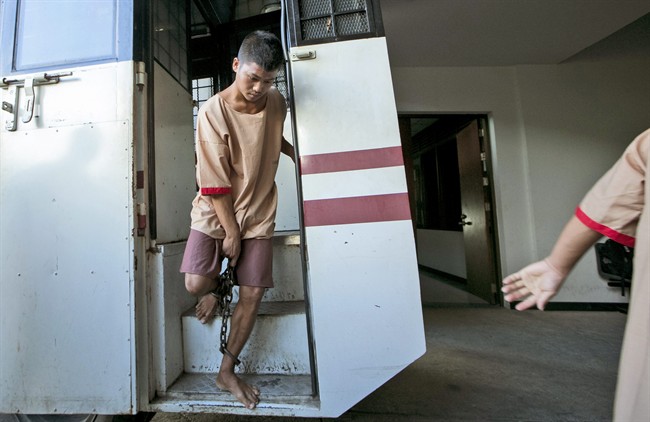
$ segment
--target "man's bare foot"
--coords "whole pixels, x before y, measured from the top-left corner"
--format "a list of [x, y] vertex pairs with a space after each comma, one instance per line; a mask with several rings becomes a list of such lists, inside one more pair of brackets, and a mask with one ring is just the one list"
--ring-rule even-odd
[[222, 373], [220, 372], [216, 380], [217, 387], [223, 390], [226, 390], [233, 394], [237, 400], [243, 404], [248, 409], [253, 410], [259, 402], [260, 391], [256, 386], [247, 384], [233, 373]]
[[201, 323], [205, 324], [211, 322], [218, 311], [220, 311], [220, 304], [218, 299], [213, 295], [209, 293], [200, 298], [195, 308], [197, 317]]

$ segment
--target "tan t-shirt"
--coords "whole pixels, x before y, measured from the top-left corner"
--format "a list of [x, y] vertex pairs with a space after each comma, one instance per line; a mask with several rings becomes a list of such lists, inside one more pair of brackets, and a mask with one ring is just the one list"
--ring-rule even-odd
[[269, 238], [273, 236], [277, 203], [277, 193], [275, 179], [281, 147], [284, 122], [286, 115], [286, 103], [283, 96], [274, 87], [267, 94], [266, 109], [256, 114], [247, 114], [236, 111], [218, 94], [210, 98], [200, 109], [197, 118], [196, 143], [196, 175], [199, 191], [192, 204], [191, 219], [191, 228], [218, 239], [224, 238], [225, 234], [212, 205], [210, 195], [225, 194], [232, 194], [235, 217], [240, 226], [242, 239]]
[[645, 206], [646, 199], [644, 195], [647, 160], [650, 147], [650, 129], [636, 138], [628, 147], [622, 156], [613, 167], [604, 174], [583, 199], [576, 211], [576, 216], [588, 227], [626, 246], [634, 247], [638, 221]]
[[646, 130], [633, 141], [619, 160], [594, 186], [585, 197], [576, 211], [576, 215], [585, 225], [618, 242], [628, 246], [635, 246], [631, 288], [630, 303], [620, 361], [614, 410], [614, 422], [622, 422], [648, 420], [650, 411], [650, 208], [647, 203], [650, 192], [650, 187], [646, 179], [650, 157], [650, 130]]

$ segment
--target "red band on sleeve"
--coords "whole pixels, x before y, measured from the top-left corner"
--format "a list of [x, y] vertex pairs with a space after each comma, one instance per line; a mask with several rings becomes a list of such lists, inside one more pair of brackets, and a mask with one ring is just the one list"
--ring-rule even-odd
[[227, 194], [231, 193], [231, 188], [227, 187], [210, 187], [206, 188], [201, 188], [200, 191], [201, 195], [212, 195], [223, 194]]
[[578, 207], [577, 206], [575, 213], [576, 217], [585, 225], [589, 228], [625, 246], [634, 247], [635, 243], [635, 238], [631, 236], [621, 233], [613, 229], [599, 223], [593, 220]]

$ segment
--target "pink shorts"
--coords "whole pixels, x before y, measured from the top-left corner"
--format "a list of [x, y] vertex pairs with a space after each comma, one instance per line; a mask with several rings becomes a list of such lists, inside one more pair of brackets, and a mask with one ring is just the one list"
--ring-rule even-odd
[[[241, 243], [241, 250], [236, 269], [238, 285], [246, 286], [272, 288], [274, 286], [272, 276], [272, 256], [273, 252], [272, 239], [243, 239]], [[190, 230], [180, 270], [183, 273], [197, 274], [215, 279], [221, 271], [224, 256], [221, 256], [222, 240], [213, 238], [201, 232], [194, 230]]]

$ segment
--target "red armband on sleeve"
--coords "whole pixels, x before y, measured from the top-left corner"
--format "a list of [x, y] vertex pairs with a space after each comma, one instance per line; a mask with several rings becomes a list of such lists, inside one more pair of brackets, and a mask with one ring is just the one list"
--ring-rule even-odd
[[597, 222], [592, 219], [579, 207], [577, 207], [575, 213], [576, 217], [587, 227], [625, 246], [634, 247], [635, 241], [634, 237], [621, 233], [611, 228]]
[[211, 195], [226, 194], [230, 194], [231, 192], [231, 188], [227, 187], [204, 187], [206, 188], [201, 188], [200, 191], [201, 195]]

